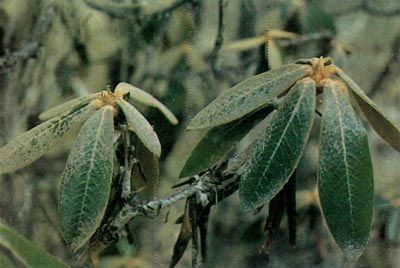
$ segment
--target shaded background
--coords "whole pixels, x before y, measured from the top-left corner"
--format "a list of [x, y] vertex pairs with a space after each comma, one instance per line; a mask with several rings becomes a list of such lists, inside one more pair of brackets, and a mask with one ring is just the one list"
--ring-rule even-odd
[[[179, 126], [170, 126], [158, 111], [139, 106], [157, 131], [163, 147], [160, 186], [157, 196], [164, 196], [173, 192], [170, 187], [178, 182], [178, 175], [190, 151], [196, 144], [203, 133], [184, 131], [188, 121], [223, 90], [255, 74], [301, 58], [329, 56], [355, 80], [382, 109], [384, 113], [400, 125], [400, 4], [398, 0], [363, 1], [349, 0], [298, 1], [232, 0], [222, 1], [223, 25], [221, 29], [219, 0], [88, 0], [84, 1], [72, 0], [0, 0], [0, 146], [39, 123], [38, 114], [46, 109], [75, 97], [113, 87], [120, 81], [126, 81], [149, 92], [158, 98], [176, 114], [180, 121]], [[334, 244], [320, 215], [315, 188], [317, 131], [316, 129], [298, 170], [298, 245], [293, 248], [288, 243], [284, 218], [277, 240], [273, 244], [268, 267], [400, 267], [400, 154], [379, 138], [367, 124], [369, 131], [375, 177], [375, 216], [369, 245], [365, 253], [356, 264], [348, 263]], [[58, 222], [57, 203], [59, 179], [75, 136], [76, 131], [42, 158], [26, 168], [1, 177], [1, 217], [25, 236], [52, 254], [69, 262], [73, 259], [62, 238]], [[265, 240], [262, 230], [268, 210], [264, 208], [258, 215], [239, 212], [237, 195], [233, 195], [213, 209], [210, 220], [209, 251], [211, 267], [266, 267], [268, 258], [258, 252]], [[180, 226], [173, 223], [184, 210], [181, 203], [170, 208], [167, 223], [164, 212], [156, 219], [135, 219], [137, 242], [132, 247], [125, 239], [104, 252], [100, 263], [102, 267], [168, 267]], [[267, 30], [283, 30], [298, 34], [292, 38], [270, 35], [267, 43], [255, 41], [245, 51], [237, 40], [263, 36]], [[177, 266], [190, 268], [190, 249]], [[216, 45], [218, 33], [221, 37]]]

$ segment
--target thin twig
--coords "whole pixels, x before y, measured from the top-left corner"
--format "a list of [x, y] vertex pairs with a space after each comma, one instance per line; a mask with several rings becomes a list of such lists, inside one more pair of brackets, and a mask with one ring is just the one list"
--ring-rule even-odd
[[215, 78], [217, 78], [219, 74], [219, 71], [217, 65], [218, 54], [221, 47], [223, 43], [223, 33], [224, 29], [223, 18], [224, 13], [223, 12], [223, 0], [219, 0], [218, 6], [219, 10], [218, 25], [217, 37], [216, 38], [214, 47], [210, 55], [210, 62], [211, 68]]
[[5, 73], [9, 70], [15, 65], [19, 62], [35, 57], [39, 50], [43, 45], [46, 35], [50, 29], [53, 20], [57, 12], [55, 5], [51, 5], [42, 13], [38, 20], [34, 30], [32, 39], [24, 46], [18, 50], [13, 52], [9, 52], [4, 55], [0, 60], [0, 74]]
[[133, 192], [130, 197], [128, 202], [125, 203], [120, 211], [114, 219], [103, 227], [101, 231], [101, 239], [103, 244], [108, 244], [119, 239], [121, 231], [127, 223], [137, 216], [142, 216], [153, 217], [159, 214], [160, 210], [173, 204], [179, 201], [187, 198], [199, 192], [203, 192], [204, 193], [209, 192], [213, 185], [207, 177], [203, 177], [194, 184], [187, 188], [162, 199], [155, 199], [143, 204], [143, 200], [140, 194], [136, 192]]

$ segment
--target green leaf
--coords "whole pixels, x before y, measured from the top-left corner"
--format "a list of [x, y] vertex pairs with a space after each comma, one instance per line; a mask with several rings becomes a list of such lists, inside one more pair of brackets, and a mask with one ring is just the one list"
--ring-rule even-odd
[[350, 95], [356, 102], [359, 106], [363, 113], [377, 133], [395, 149], [400, 152], [400, 128], [394, 124], [391, 120], [384, 115], [376, 105], [364, 92], [343, 70], [336, 66], [337, 73], [344, 81], [348, 85], [351, 90]]
[[[21, 262], [27, 267], [32, 268], [57, 268], [70, 267], [64, 263], [60, 260], [54, 257], [42, 249], [37, 246], [27, 239], [5, 224], [0, 220], [0, 245], [6, 248]], [[11, 267], [9, 266], [0, 266], [3, 267]]]
[[127, 121], [128, 129], [136, 134], [141, 141], [149, 151], [160, 157], [161, 153], [161, 145], [158, 137], [156, 133], [150, 124], [147, 120], [136, 108], [126, 101], [122, 99], [118, 99], [117, 102], [119, 106], [122, 110], [125, 115]]
[[254, 76], [246, 80], [225, 91], [195, 116], [191, 121], [188, 127], [190, 129], [196, 129], [212, 127], [227, 123], [239, 118], [262, 106], [271, 102], [271, 100], [279, 95], [294, 84], [298, 80], [307, 75], [310, 67], [303, 65], [289, 64], [279, 68]]
[[100, 93], [96, 93], [92, 94], [73, 99], [71, 100], [54, 107], [40, 114], [39, 117], [40, 120], [45, 121], [53, 117], [61, 114], [62, 113], [75, 110], [81, 106], [85, 105], [86, 104], [90, 101], [96, 99], [99, 94]]
[[142, 90], [127, 83], [123, 82], [122, 82], [117, 85], [115, 91], [117, 95], [120, 92], [124, 95], [128, 93], [130, 98], [139, 102], [146, 105], [157, 108], [160, 112], [164, 114], [164, 116], [168, 119], [170, 123], [174, 125], [178, 124], [178, 121], [172, 112], [163, 104], [154, 97], [148, 93]]
[[13, 262], [10, 258], [0, 251], [0, 267], [15, 268], [16, 268], [15, 264]]
[[271, 124], [267, 127], [265, 136], [255, 148], [245, 168], [241, 179], [239, 192], [241, 203], [241, 207], [246, 210], [256, 208], [269, 201], [281, 190], [294, 171], [302, 155], [312, 127], [314, 117], [315, 101], [315, 84], [313, 80], [309, 78], [304, 78], [295, 84], [271, 118]]
[[372, 220], [373, 206], [373, 174], [368, 142], [367, 132], [340, 90], [339, 85], [332, 81], [328, 81], [324, 87], [323, 114], [321, 125], [321, 137], [319, 155], [318, 183], [320, 200], [324, 216], [331, 232], [337, 244], [350, 260], [356, 260], [361, 254], [365, 248], [368, 240]]
[[11, 172], [23, 167], [31, 163], [39, 158], [67, 133], [73, 126], [80, 123], [88, 118], [96, 108], [95, 105], [90, 104], [80, 109], [72, 112], [68, 112], [43, 123], [22, 134], [0, 149], [0, 174]]
[[211, 167], [232, 149], [247, 133], [270, 113], [274, 110], [275, 105], [270, 105], [258, 111], [257, 111], [250, 115], [236, 120], [232, 122], [212, 128], [199, 143], [191, 153], [181, 172], [180, 177], [188, 177], [199, 173]]
[[59, 207], [61, 218], [61, 225], [63, 234], [66, 241], [70, 248], [75, 251], [82, 247], [91, 237], [99, 226], [101, 222], [107, 206], [112, 179], [113, 163], [113, 107], [106, 105], [95, 113], [86, 121], [79, 134], [68, 158], [62, 178]]

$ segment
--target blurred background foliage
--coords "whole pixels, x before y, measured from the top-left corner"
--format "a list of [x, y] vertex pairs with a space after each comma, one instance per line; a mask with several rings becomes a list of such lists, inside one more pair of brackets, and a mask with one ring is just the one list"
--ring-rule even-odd
[[[72, 98], [115, 86], [120, 81], [126, 81], [154, 95], [175, 113], [181, 122], [178, 126], [172, 126], [155, 110], [140, 106], [159, 135], [162, 144], [161, 173], [160, 186], [156, 196], [164, 196], [173, 192], [171, 186], [177, 183], [179, 173], [189, 154], [203, 134], [200, 130], [187, 132], [185, 128], [191, 118], [222, 91], [250, 76], [301, 58], [329, 56], [359, 84], [387, 115], [400, 125], [400, 6], [399, 0], [314, 0], [223, 0], [58, 0], [0, 0], [0, 146], [39, 123], [38, 113]], [[369, 245], [365, 253], [357, 263], [348, 263], [334, 245], [319, 211], [315, 183], [317, 139], [312, 139], [298, 169], [298, 242], [296, 247], [289, 246], [284, 221], [269, 256], [259, 252], [266, 239], [262, 231], [268, 212], [266, 208], [256, 215], [239, 212], [237, 193], [218, 204], [211, 214], [209, 230], [209, 262], [211, 267], [266, 267], [267, 262], [272, 267], [400, 267], [400, 155], [369, 129], [375, 177], [375, 216]], [[59, 179], [76, 133], [42, 158], [28, 167], [14, 173], [2, 175], [0, 199], [1, 215], [4, 221], [35, 243], [52, 254], [70, 263], [74, 261], [61, 236], [57, 211]], [[102, 253], [99, 267], [165, 267], [169, 265], [173, 247], [181, 227], [174, 222], [183, 213], [184, 202], [165, 211], [157, 219], [135, 219], [132, 225], [136, 236], [133, 246], [124, 239]], [[1, 249], [1, 260], [13, 262], [15, 267], [24, 267], [5, 249]], [[190, 250], [188, 250], [177, 267], [190, 267]]]

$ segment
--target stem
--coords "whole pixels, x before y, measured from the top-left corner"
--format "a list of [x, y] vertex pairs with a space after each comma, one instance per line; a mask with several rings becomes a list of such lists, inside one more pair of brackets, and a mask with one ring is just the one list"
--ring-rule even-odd
[[55, 5], [50, 5], [41, 15], [38, 20], [33, 33], [33, 38], [24, 46], [18, 50], [13, 52], [9, 52], [4, 55], [0, 60], [0, 74], [6, 73], [8, 71], [15, 65], [19, 62], [30, 58], [35, 57], [39, 49], [43, 46], [44, 40], [46, 35], [50, 29], [53, 20], [57, 12]]

